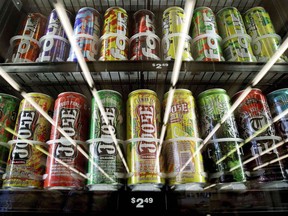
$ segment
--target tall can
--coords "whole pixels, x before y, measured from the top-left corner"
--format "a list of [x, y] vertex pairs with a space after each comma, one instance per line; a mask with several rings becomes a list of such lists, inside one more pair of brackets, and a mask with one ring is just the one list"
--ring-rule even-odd
[[[47, 119], [43, 116], [25, 99], [23, 99], [20, 104], [14, 131], [16, 133], [8, 143], [11, 145], [3, 184], [3, 188], [36, 188], [41, 189], [43, 186], [43, 175], [45, 172], [47, 146], [46, 142], [49, 138], [49, 136], [51, 125]], [[54, 102], [53, 98], [45, 94], [39, 93], [27, 93], [44, 111], [50, 115], [52, 115]], [[29, 141], [24, 141], [23, 139], [27, 140]]]
[[182, 27], [184, 24], [185, 20], [185, 16], [184, 9], [180, 7], [173, 6], [168, 8], [163, 12], [162, 21], [162, 36], [165, 37], [166, 37], [171, 34], [176, 33], [181, 33], [182, 31]]
[[0, 94], [0, 126], [1, 124], [0, 131], [0, 175], [4, 173], [6, 169], [6, 166], [9, 153], [10, 146], [8, 145], [8, 141], [12, 139], [13, 134], [8, 131], [7, 130], [8, 127], [10, 130], [14, 130], [14, 128], [17, 116], [19, 106], [20, 102], [20, 99], [12, 95], [1, 93]]
[[[90, 133], [89, 140], [87, 141], [89, 145], [89, 154], [92, 161], [88, 161], [88, 180], [87, 185], [90, 190], [103, 190], [104, 187], [107, 190], [116, 190], [124, 186], [125, 170], [123, 160], [125, 160], [124, 155], [125, 155], [123, 143], [124, 137], [124, 111], [122, 95], [119, 92], [111, 90], [99, 90], [98, 94], [104, 108], [109, 124], [107, 125], [104, 118], [100, 112], [99, 106], [94, 98], [92, 98]], [[112, 126], [111, 130], [117, 140], [117, 147], [113, 140], [108, 127], [109, 125]], [[105, 173], [101, 172], [95, 164], [97, 164]]]
[[[283, 165], [281, 161], [270, 163], [271, 161], [279, 158], [279, 152], [275, 145], [282, 139], [275, 135], [275, 129], [272, 123], [271, 113], [265, 96], [260, 89], [253, 88], [240, 104], [235, 111], [235, 115], [240, 134], [245, 139], [249, 138], [252, 140], [243, 146], [244, 155], [243, 160], [246, 161], [246, 166], [248, 175], [248, 179], [251, 183], [251, 187], [258, 187], [259, 183], [268, 182], [279, 180], [283, 180], [285, 176], [284, 175]], [[232, 98], [233, 102], [240, 96], [243, 91], [239, 91]], [[252, 156], [256, 159], [251, 160]], [[263, 165], [267, 162], [267, 166]], [[259, 184], [264, 186], [266, 184]]]
[[[204, 183], [206, 182], [203, 163], [202, 154], [198, 149], [201, 142], [198, 125], [195, 100], [190, 90], [186, 89], [176, 89], [175, 91], [167, 125], [167, 128], [162, 150], [165, 161], [165, 172], [168, 179], [169, 188], [170, 187], [176, 190], [186, 189], [203, 190]], [[165, 110], [169, 93], [170, 92], [164, 93], [163, 108]]]
[[[227, 119], [213, 135], [204, 147], [203, 150], [204, 165], [205, 169], [208, 173], [210, 183], [219, 183], [225, 187], [229, 185], [233, 188], [245, 188], [244, 182], [246, 181], [241, 156], [241, 152], [238, 144], [243, 141], [239, 135], [234, 115], [232, 113]], [[198, 106], [200, 113], [200, 117], [202, 132], [202, 138], [204, 139], [213, 131], [216, 126], [227, 113], [231, 107], [230, 98], [225, 89], [218, 88], [214, 89], [210, 89], [203, 92], [198, 95]]]
[[128, 96], [126, 112], [127, 122], [127, 160], [129, 169], [131, 173], [131, 177], [128, 178], [128, 186], [134, 190], [140, 190], [144, 189], [149, 190], [160, 190], [164, 183], [164, 179], [160, 177], [159, 166], [157, 165], [161, 164], [157, 155], [160, 131], [160, 102], [155, 91], [147, 89], [139, 89], [131, 92]]
[[[87, 145], [85, 141], [87, 140], [88, 136], [89, 113], [89, 107], [87, 99], [84, 95], [76, 92], [64, 92], [59, 94], [55, 102], [53, 118], [56, 124], [51, 127], [50, 139], [47, 143], [49, 144], [49, 155], [47, 158], [45, 179], [44, 182], [44, 188], [49, 189], [62, 189], [66, 190], [73, 189], [80, 189], [85, 186], [86, 176], [86, 171], [87, 159], [85, 155], [87, 156]], [[72, 139], [72, 143], [56, 128], [60, 127], [65, 133], [65, 135]]]
[[137, 11], [133, 14], [133, 21], [132, 34], [130, 35], [134, 35], [140, 33], [146, 33], [155, 34], [155, 16], [153, 12], [149, 10], [146, 9], [142, 9]]

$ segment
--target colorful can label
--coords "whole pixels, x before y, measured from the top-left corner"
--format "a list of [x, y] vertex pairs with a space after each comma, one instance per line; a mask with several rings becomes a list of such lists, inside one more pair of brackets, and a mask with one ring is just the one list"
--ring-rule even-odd
[[233, 7], [226, 7], [222, 9], [216, 14], [216, 19], [220, 36], [224, 39], [227, 37], [232, 36], [236, 34], [246, 34], [246, 30], [242, 17], [241, 13], [239, 12], [237, 8]]
[[180, 41], [181, 40], [185, 40], [183, 53], [182, 56], [182, 60], [187, 61], [192, 61], [193, 59], [191, 51], [191, 37], [188, 35], [181, 36], [181, 33], [174, 33], [176, 34], [171, 34], [167, 36], [162, 39], [162, 51], [164, 60], [175, 60], [177, 52], [178, 45]]
[[223, 56], [221, 44], [222, 38], [218, 35], [207, 34], [203, 34], [199, 36], [192, 40], [192, 54], [193, 58], [197, 61], [223, 61], [225, 60]]
[[177, 33], [181, 33], [182, 31], [182, 27], [184, 24], [185, 18], [184, 9], [183, 9], [180, 7], [169, 7], [163, 12], [162, 23], [162, 36], [165, 37], [166, 37], [171, 34]]
[[160, 131], [160, 102], [155, 92], [147, 89], [140, 89], [134, 91], [129, 94], [128, 98], [126, 111], [127, 113], [127, 161], [131, 175], [128, 179], [128, 185], [132, 187], [139, 184], [151, 184], [156, 186], [160, 186], [164, 184], [164, 180], [160, 177], [159, 173], [155, 167], [157, 168], [157, 163], [160, 163], [159, 158], [157, 158], [157, 154]]
[[129, 48], [130, 46], [130, 60], [160, 60], [160, 40], [158, 36], [154, 34], [150, 33], [140, 33], [136, 34], [130, 38], [130, 43]]
[[254, 56], [251, 44], [251, 38], [249, 35], [245, 34], [244, 35], [240, 35], [226, 38], [222, 41], [224, 58], [228, 61], [247, 62], [257, 62], [256, 57]]
[[[252, 89], [248, 95], [244, 99], [235, 111], [235, 115], [241, 136], [245, 139], [255, 136], [258, 132], [258, 136], [254, 137], [251, 141], [243, 146], [244, 156], [243, 160], [247, 160], [258, 155], [255, 159], [246, 164], [247, 171], [249, 172], [249, 180], [255, 180], [261, 182], [278, 180], [282, 180], [284, 178], [283, 173], [283, 165], [281, 161], [274, 163], [269, 163], [271, 161], [278, 158], [279, 156], [278, 148], [274, 147], [281, 138], [277, 137], [275, 134], [275, 129], [272, 123], [272, 119], [269, 107], [266, 98], [260, 89]], [[232, 101], [236, 100], [241, 94], [244, 91], [240, 91], [233, 96]], [[268, 162], [268, 166], [263, 167], [260, 166]], [[270, 151], [267, 149], [272, 148]]]
[[[87, 150], [87, 146], [85, 142], [88, 137], [88, 129], [89, 109], [87, 100], [85, 96], [76, 92], [64, 92], [59, 95], [55, 102], [53, 119], [57, 124], [51, 128], [50, 139], [47, 143], [49, 144], [49, 155], [47, 158], [47, 165], [44, 183], [44, 187], [48, 189], [79, 189], [84, 187], [86, 178], [86, 169], [87, 159], [83, 153], [78, 149], [81, 148], [85, 153]], [[61, 127], [65, 134], [71, 138], [75, 143], [71, 143], [56, 127]], [[63, 161], [66, 165], [58, 162]]]
[[[49, 136], [51, 125], [26, 99], [23, 99], [20, 104], [14, 132], [18, 135], [14, 135], [8, 143], [12, 145], [11, 146], [7, 164], [6, 172], [3, 184], [3, 188], [43, 188], [43, 175], [45, 172], [46, 158], [46, 154], [34, 146], [40, 147], [46, 151], [47, 147], [45, 142], [49, 139]], [[29, 96], [46, 112], [51, 115], [53, 111], [54, 99], [47, 95], [40, 93], [28, 93]], [[30, 140], [26, 143], [23, 139]]]
[[194, 10], [194, 11], [192, 19], [192, 23], [191, 27], [192, 31], [192, 38], [195, 38], [201, 35], [206, 34], [218, 34], [218, 30], [216, 20], [215, 15], [211, 8], [207, 7], [199, 7]]
[[[202, 156], [200, 152], [196, 154], [199, 145], [202, 140], [200, 139], [196, 112], [196, 106], [194, 98], [191, 91], [184, 89], [177, 89], [175, 91], [167, 125], [165, 140], [163, 144], [162, 152], [164, 152], [165, 164], [166, 164], [165, 171], [169, 180], [168, 182], [170, 186], [173, 186], [181, 184], [198, 183], [205, 183], [205, 177]], [[167, 103], [168, 92], [164, 95], [163, 106], [164, 111]]]
[[126, 37], [122, 35], [110, 34], [105, 34], [100, 38], [101, 48], [99, 61], [119, 60], [128, 60], [129, 46], [129, 39]]
[[0, 175], [4, 173], [6, 169], [6, 166], [10, 147], [7, 142], [12, 138], [13, 134], [9, 132], [5, 129], [7, 128], [13, 130], [15, 125], [16, 120], [19, 106], [20, 103], [20, 99], [14, 96], [2, 93], [0, 93], [0, 125], [1, 123], [0, 132]]
[[129, 36], [128, 27], [128, 13], [123, 8], [119, 7], [110, 7], [105, 11], [104, 18], [104, 22], [102, 30], [102, 35], [109, 34], [116, 34], [121, 35], [127, 37]]
[[264, 35], [271, 34], [276, 34], [273, 23], [272, 22], [269, 13], [262, 7], [253, 7], [245, 12], [243, 15], [243, 20], [246, 27], [246, 29], [247, 33], [251, 36], [253, 40]]
[[[112, 130], [118, 142], [118, 148], [113, 140], [108, 127], [101, 113], [95, 98], [92, 99], [91, 113], [92, 113], [90, 129], [90, 139], [87, 141], [89, 145], [89, 153], [92, 160], [88, 162], [88, 180], [87, 184], [90, 190], [96, 189], [97, 185], [111, 184], [115, 190], [122, 186], [124, 182], [123, 180], [125, 169], [120, 154], [124, 155], [123, 137], [124, 111], [122, 96], [120, 93], [112, 90], [99, 90], [98, 94], [103, 106], [109, 123], [112, 127]], [[95, 163], [105, 172], [105, 176], [94, 164]], [[119, 154], [119, 150], [122, 152]], [[108, 174], [109, 178], [106, 178]]]
[[133, 21], [132, 35], [134, 35], [140, 33], [151, 33], [155, 34], [155, 16], [153, 12], [149, 10], [145, 9], [143, 9], [136, 11], [133, 15]]
[[[203, 150], [204, 165], [205, 169], [208, 173], [210, 182], [224, 183], [231, 182], [243, 182], [247, 180], [244, 173], [244, 169], [240, 155], [239, 142], [244, 141], [240, 139], [234, 115], [230, 115], [226, 120], [207, 143]], [[198, 99], [198, 107], [200, 112], [200, 116], [202, 132], [202, 137], [206, 138], [220, 121], [230, 108], [230, 98], [224, 89], [209, 89], [199, 94]]]

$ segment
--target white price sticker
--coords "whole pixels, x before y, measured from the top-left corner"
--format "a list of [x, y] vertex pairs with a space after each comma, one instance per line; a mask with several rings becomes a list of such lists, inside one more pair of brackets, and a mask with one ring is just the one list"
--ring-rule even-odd
[[152, 204], [153, 202], [153, 198], [149, 197], [151, 198], [138, 198], [132, 197], [131, 199], [131, 203], [134, 204], [135, 204], [136, 208], [144, 208], [144, 205], [147, 204]]

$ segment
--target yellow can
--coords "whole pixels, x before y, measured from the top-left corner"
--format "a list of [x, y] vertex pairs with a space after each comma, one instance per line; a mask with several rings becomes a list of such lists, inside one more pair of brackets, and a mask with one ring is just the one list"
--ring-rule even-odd
[[184, 24], [185, 18], [184, 9], [180, 7], [175, 6], [167, 8], [163, 13], [162, 24], [162, 31], [163, 37], [167, 36], [174, 33], [180, 33], [182, 32], [182, 28]]

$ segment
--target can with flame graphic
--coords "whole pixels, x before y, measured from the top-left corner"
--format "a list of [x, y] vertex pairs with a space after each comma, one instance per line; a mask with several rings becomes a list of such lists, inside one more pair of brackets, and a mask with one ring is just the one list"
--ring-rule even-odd
[[[47, 159], [47, 164], [44, 184], [44, 188], [49, 189], [80, 189], [85, 186], [86, 176], [86, 167], [88, 154], [87, 153], [87, 146], [85, 142], [87, 140], [89, 119], [89, 108], [87, 98], [82, 94], [75, 92], [64, 92], [59, 95], [55, 103], [53, 119], [57, 125], [52, 127], [50, 139], [47, 143], [49, 144], [49, 155]], [[59, 126], [62, 130], [62, 133], [57, 129]]]
[[155, 190], [160, 190], [163, 185], [164, 181], [160, 176], [159, 165], [161, 161], [157, 156], [158, 154], [158, 140], [160, 132], [160, 102], [155, 91], [144, 89], [140, 89], [132, 92], [128, 95], [127, 108], [126, 106], [127, 120], [127, 159], [128, 165], [131, 175], [128, 179], [128, 186], [133, 190], [140, 190], [144, 189]]
[[[244, 99], [238, 107], [235, 112], [236, 121], [239, 128], [239, 132], [242, 138], [247, 139], [251, 139], [251, 141], [243, 145], [244, 156], [243, 161], [246, 165], [248, 175], [248, 179], [255, 186], [254, 182], [269, 182], [278, 180], [282, 180], [285, 178], [282, 161], [277, 161], [279, 157], [279, 151], [276, 146], [282, 138], [275, 135], [275, 129], [272, 123], [272, 119], [269, 107], [265, 96], [260, 89], [253, 88], [250, 92]], [[232, 96], [232, 101], [235, 101], [240, 96], [243, 91], [241, 91]], [[274, 160], [276, 160], [274, 163], [270, 163]]]
[[[47, 152], [46, 142], [49, 138], [49, 136], [51, 125], [26, 99], [23, 99], [20, 104], [14, 132], [16, 133], [8, 143], [11, 144], [10, 152], [4, 177], [3, 188], [43, 188], [43, 174], [45, 173], [46, 157], [44, 150]], [[47, 95], [40, 93], [28, 93], [28, 95], [46, 112], [51, 115], [53, 110], [54, 103], [54, 99]]]

